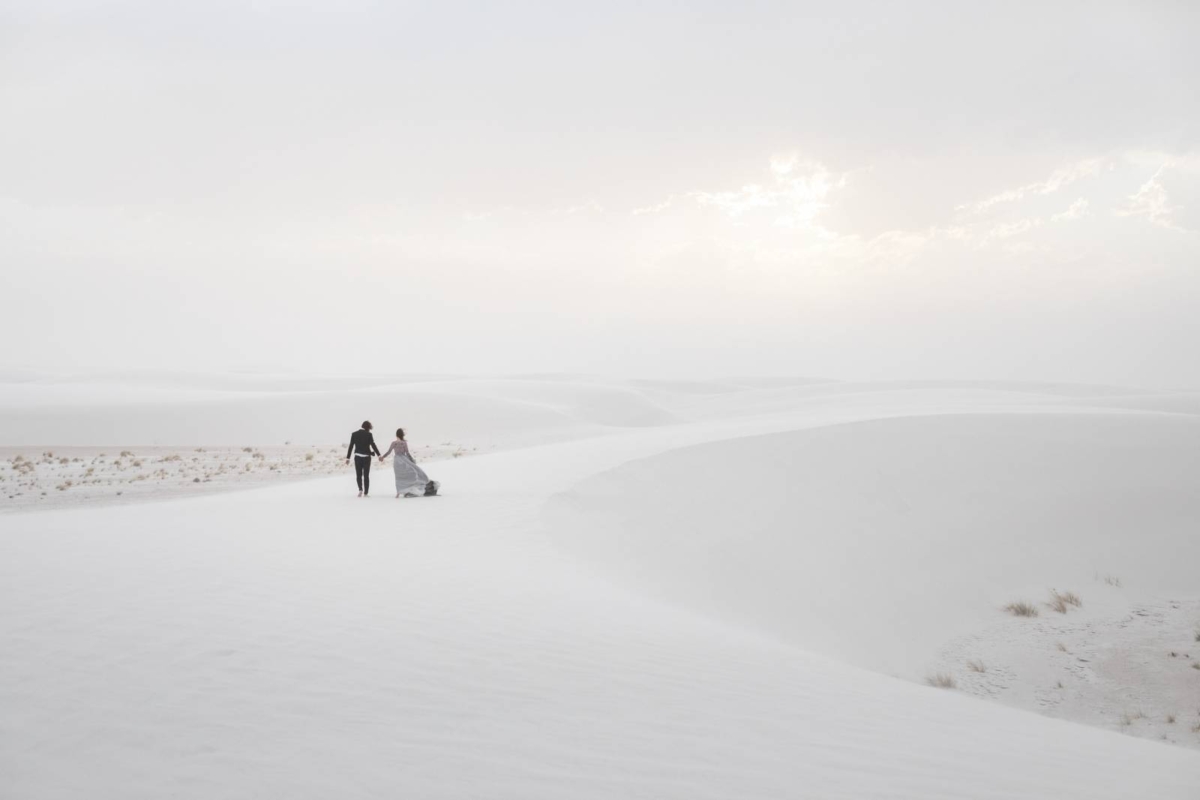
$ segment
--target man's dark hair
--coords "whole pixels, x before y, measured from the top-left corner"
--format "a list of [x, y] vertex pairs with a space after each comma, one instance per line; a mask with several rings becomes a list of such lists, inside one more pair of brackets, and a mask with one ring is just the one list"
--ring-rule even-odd
[[361, 427], [366, 430], [370, 431], [372, 428], [372, 424], [368, 421], [364, 421]]

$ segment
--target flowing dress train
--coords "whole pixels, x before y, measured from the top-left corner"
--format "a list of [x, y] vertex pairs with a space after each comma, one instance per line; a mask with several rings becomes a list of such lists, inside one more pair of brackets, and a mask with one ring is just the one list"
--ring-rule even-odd
[[395, 440], [384, 455], [394, 454], [393, 467], [397, 494], [414, 493], [424, 495], [430, 480], [427, 475], [415, 462], [412, 458], [406, 442], [401, 440]]

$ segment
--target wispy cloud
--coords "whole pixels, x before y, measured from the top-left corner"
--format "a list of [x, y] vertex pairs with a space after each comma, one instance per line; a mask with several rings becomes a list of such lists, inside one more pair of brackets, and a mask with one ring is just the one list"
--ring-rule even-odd
[[1064, 211], [1051, 216], [1051, 221], [1067, 221], [1079, 219], [1087, 215], [1089, 203], [1085, 198], [1078, 198]]
[[983, 200], [957, 206], [954, 210], [971, 214], [979, 213], [997, 205], [1019, 201], [1029, 196], [1038, 196], [1051, 194], [1081, 179], [1099, 175], [1106, 164], [1106, 159], [1093, 158], [1083, 160], [1056, 170], [1044, 180], [1031, 183], [999, 193]]
[[642, 215], [659, 213], [672, 207], [676, 198], [675, 195], [671, 195], [665, 200], [659, 203], [633, 209], [631, 213], [634, 215]]
[[1006, 239], [1025, 233], [1041, 225], [1043, 220], [1036, 218], [1026, 218], [1010, 223], [1004, 223], [993, 226], [986, 234], [985, 240]]
[[717, 210], [735, 220], [760, 211], [770, 212], [773, 225], [788, 228], [810, 227], [820, 213], [829, 207], [830, 195], [846, 184], [847, 176], [834, 174], [818, 162], [804, 161], [794, 154], [772, 156], [770, 160], [771, 181], [767, 183], [752, 183], [733, 190], [707, 191], [694, 191], [671, 195], [665, 201], [632, 209], [634, 215], [654, 214], [673, 208], [680, 199], [690, 200], [698, 206]]
[[1162, 178], [1170, 163], [1165, 161], [1158, 169], [1134, 194], [1129, 196], [1126, 203], [1114, 210], [1118, 216], [1131, 217], [1143, 217], [1156, 226], [1178, 230], [1185, 230], [1174, 222], [1173, 214], [1178, 209], [1171, 205], [1170, 197], [1162, 182]]

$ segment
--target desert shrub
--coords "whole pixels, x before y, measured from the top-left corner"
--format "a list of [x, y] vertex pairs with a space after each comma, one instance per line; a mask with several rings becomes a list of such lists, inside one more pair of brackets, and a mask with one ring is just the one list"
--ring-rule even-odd
[[1016, 601], [1005, 606], [1004, 610], [1015, 616], [1022, 617], [1036, 617], [1039, 615], [1036, 606], [1030, 603], [1023, 601]]
[[980, 659], [973, 659], [968, 661], [967, 662], [967, 667], [972, 671], [978, 673], [986, 673], [986, 666]]
[[952, 689], [956, 688], [956, 682], [952, 675], [941, 673], [934, 673], [926, 678], [927, 684], [933, 687], [938, 688]]
[[1053, 588], [1050, 592], [1050, 599], [1046, 605], [1053, 610], [1061, 614], [1066, 614], [1070, 607], [1081, 607], [1082, 603], [1081, 599], [1073, 592], [1061, 593]]
[[1146, 718], [1145, 713], [1140, 709], [1135, 711], [1123, 713], [1120, 719], [1120, 724], [1126, 727], [1130, 726], [1133, 722]]

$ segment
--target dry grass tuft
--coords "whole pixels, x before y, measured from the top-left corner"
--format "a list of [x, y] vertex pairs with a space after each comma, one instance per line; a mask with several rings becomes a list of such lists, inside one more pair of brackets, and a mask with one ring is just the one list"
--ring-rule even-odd
[[927, 684], [936, 688], [951, 689], [955, 689], [957, 684], [953, 676], [943, 673], [936, 673], [926, 678]]
[[1022, 617], [1037, 617], [1039, 614], [1038, 609], [1033, 604], [1023, 601], [1017, 601], [1004, 606], [1004, 610], [1015, 616]]
[[1120, 719], [1120, 724], [1124, 727], [1128, 727], [1134, 722], [1146, 718], [1145, 713], [1140, 709], [1135, 711], [1123, 713]]
[[986, 672], [986, 665], [978, 659], [967, 660], [967, 666], [971, 671], [982, 674]]
[[1068, 653], [1070, 652], [1066, 646], [1066, 645], [1059, 641], [1056, 645], [1057, 649], [1064, 653]]
[[1166, 717], [1166, 722], [1169, 724], [1174, 724], [1176, 721], [1176, 716], [1173, 714], [1168, 714]]
[[1082, 607], [1082, 602], [1078, 595], [1073, 592], [1068, 592], [1060, 593], [1058, 590], [1050, 589], [1050, 600], [1046, 605], [1053, 610], [1061, 614], [1066, 614], [1070, 607]]

